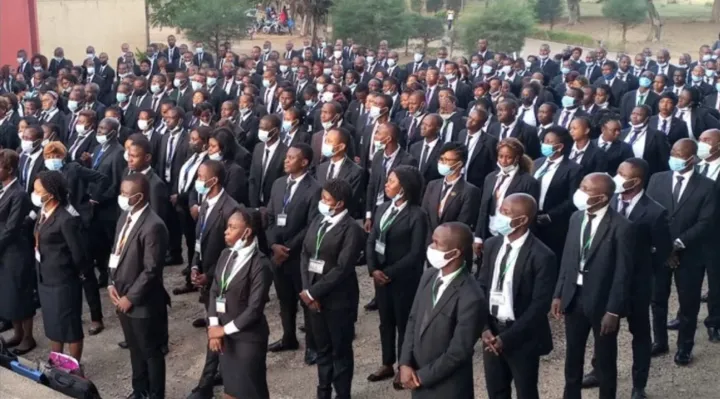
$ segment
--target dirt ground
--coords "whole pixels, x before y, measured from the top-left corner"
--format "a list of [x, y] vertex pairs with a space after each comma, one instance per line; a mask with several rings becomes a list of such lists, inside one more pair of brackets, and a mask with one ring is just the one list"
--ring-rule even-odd
[[[198, 303], [196, 293], [172, 298], [173, 304], [170, 314], [170, 352], [167, 357], [167, 399], [184, 399], [197, 382], [204, 362], [206, 337], [205, 331], [191, 327], [191, 320], [204, 315], [202, 305]], [[720, 366], [720, 346], [709, 343], [701, 321], [698, 328], [695, 360], [690, 367], [682, 368], [675, 366], [671, 354], [653, 360], [647, 392], [652, 399], [690, 397], [697, 399], [717, 399], [720, 386], [716, 373]], [[120, 326], [104, 290], [101, 290], [105, 313], [106, 330], [98, 336], [86, 337], [83, 361], [87, 376], [95, 382], [104, 398], [122, 399], [131, 392], [129, 353], [116, 345], [123, 338]], [[409, 392], [394, 392], [390, 382], [370, 383], [365, 379], [379, 365], [380, 351], [377, 312], [366, 312], [360, 309], [357, 327], [357, 338], [354, 344], [355, 356], [355, 377], [353, 383], [353, 396], [358, 399], [410, 398]], [[268, 380], [272, 399], [306, 399], [314, 397], [317, 376], [316, 368], [303, 365], [303, 351], [268, 355]], [[565, 344], [563, 323], [552, 320], [555, 350], [542, 359], [540, 371], [540, 397], [546, 399], [553, 399], [562, 397]], [[619, 383], [618, 398], [629, 398], [631, 387], [631, 337], [623, 320], [619, 342], [618, 377]], [[271, 299], [266, 310], [271, 332], [270, 341], [280, 338], [281, 332], [278, 303], [272, 288]], [[43, 333], [41, 317], [37, 316], [35, 330], [38, 348], [27, 357], [38, 360], [45, 359], [49, 351], [49, 344]], [[476, 398], [486, 398], [480, 345], [476, 345], [475, 380]], [[366, 303], [372, 295], [372, 284], [365, 267], [357, 267], [361, 289], [361, 305]], [[182, 284], [181, 267], [166, 268], [165, 279], [167, 291]], [[586, 391], [585, 398], [597, 398], [598, 390]], [[678, 304], [674, 294], [671, 300], [673, 315]], [[89, 328], [89, 314], [86, 307], [84, 317], [85, 325]], [[707, 312], [704, 305], [699, 316], [702, 321]], [[671, 332], [671, 343], [677, 335]], [[590, 364], [588, 352], [586, 364]], [[40, 399], [28, 397], [22, 399]]]

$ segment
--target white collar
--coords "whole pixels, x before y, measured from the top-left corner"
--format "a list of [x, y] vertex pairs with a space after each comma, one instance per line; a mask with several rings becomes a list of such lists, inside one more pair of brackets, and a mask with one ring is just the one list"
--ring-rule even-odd
[[307, 174], [307, 172], [306, 172], [301, 175], [301, 176], [296, 179], [293, 179], [289, 174], [287, 177], [287, 182], [294, 181], [296, 184], [300, 183]]
[[[599, 209], [593, 213], [596, 216], [594, 220], [600, 221], [604, 217], [607, 212], [609, 204], [606, 204], [605, 206]], [[584, 212], [586, 217], [589, 213], [589, 212], [586, 211]]]
[[323, 218], [323, 222], [325, 222], [329, 223], [329, 226], [333, 226], [337, 224], [343, 218], [348, 214], [348, 210], [346, 209], [341, 212], [340, 213], [333, 216], [326, 216]]
[[507, 246], [508, 244], [510, 245], [512, 249], [520, 249], [524, 244], [528, 238], [529, 236], [529, 228], [523, 235], [511, 242], [510, 241], [507, 236], [504, 237], [503, 242], [503, 246]]
[[408, 202], [406, 199], [400, 206], [396, 206], [395, 201], [392, 201], [391, 206], [387, 209], [395, 209], [399, 212], [406, 208]]
[[221, 189], [220, 193], [216, 196], [213, 198], [209, 198], [209, 195], [206, 199], [206, 202], [209, 208], [210, 207], [214, 207], [216, 203], [217, 203], [224, 193], [224, 189]]
[[388, 159], [394, 160], [394, 159], [399, 152], [400, 148], [400, 146], [398, 146], [398, 148], [389, 156], [386, 155], [384, 151], [383, 152], [383, 156]]
[[148, 166], [148, 167], [140, 172], [141, 173], [144, 175], [147, 175], [151, 170], [152, 169], [151, 166]]
[[146, 210], [149, 206], [149, 202], [147, 202], [145, 206], [141, 209], [139, 211], [135, 212], [130, 211], [129, 216], [131, 223], [135, 223]]
[[281, 140], [277, 139], [272, 145], [268, 146], [266, 142], [265, 144], [265, 148], [266, 150], [270, 150], [270, 152], [274, 152], [278, 145]]
[[577, 142], [574, 142], [572, 149], [572, 150], [577, 151], [586, 151], [590, 143], [590, 141], [588, 141], [583, 149], [581, 149], [577, 146]]
[[683, 173], [675, 172], [673, 172], [673, 180], [677, 180], [676, 178], [679, 176], [681, 176], [685, 178], [685, 181], [689, 180], [692, 176], [694, 172], [694, 168], [689, 168], [691, 169], [687, 172]]
[[720, 164], [720, 157], [710, 162], [703, 160], [698, 164], [700, 165], [704, 165], [706, 164], [711, 166], [715, 166], [719, 164]]
[[[644, 194], [644, 189], [639, 192], [632, 198], [628, 201], [629, 205], [628, 206], [632, 208], [633, 207], [638, 203], [640, 199]], [[618, 194], [618, 200], [619, 202], [623, 202], [622, 195], [621, 193], [619, 196]]]
[[10, 183], [5, 186], [1, 187], [2, 191], [6, 191], [7, 189], [8, 188], [19, 179], [15, 178], [10, 182]]

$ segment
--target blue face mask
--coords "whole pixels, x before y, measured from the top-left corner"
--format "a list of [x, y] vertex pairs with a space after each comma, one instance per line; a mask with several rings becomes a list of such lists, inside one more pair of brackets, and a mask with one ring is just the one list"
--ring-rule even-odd
[[282, 124], [282, 131], [285, 132], [290, 132], [291, 128], [292, 130], [293, 125], [292, 121], [283, 121]]
[[674, 171], [675, 172], [685, 169], [687, 162], [687, 161], [680, 158], [675, 157], [671, 156], [668, 162], [670, 170]]
[[195, 183], [195, 190], [198, 194], [203, 195], [205, 195], [209, 193], [210, 189], [210, 187], [206, 186], [205, 182], [204, 181], [196, 180]]
[[646, 88], [650, 87], [651, 83], [652, 83], [650, 79], [647, 77], [644, 76], [639, 79], [639, 85], [644, 88]]
[[502, 236], [506, 236], [510, 234], [516, 230], [516, 227], [512, 227], [512, 218], [506, 215], [505, 215], [499, 213], [493, 218], [493, 222], [491, 224], [490, 229], [496, 231]]
[[574, 106], [575, 104], [575, 98], [568, 96], [564, 96], [562, 99], [562, 106], [565, 108], [569, 108]]
[[568, 75], [566, 74], [570, 73], [570, 68], [566, 67], [562, 67], [561, 69], [561, 73], [564, 75]]
[[614, 78], [616, 73], [614, 72], [612, 72], [608, 74], [603, 74], [603, 78], [608, 81], [613, 79]]
[[454, 165], [447, 165], [443, 163], [438, 163], [438, 173], [442, 176], [448, 176], [452, 174]]
[[555, 152], [552, 144], [541, 143], [541, 152], [543, 156], [548, 157], [549, 157]]
[[693, 82], [700, 82], [702, 79], [702, 77], [700, 76], [692, 75], [691, 77]]
[[63, 160], [61, 159], [45, 159], [44, 162], [45, 166], [48, 170], [55, 171], [59, 170], [62, 168], [63, 164]]

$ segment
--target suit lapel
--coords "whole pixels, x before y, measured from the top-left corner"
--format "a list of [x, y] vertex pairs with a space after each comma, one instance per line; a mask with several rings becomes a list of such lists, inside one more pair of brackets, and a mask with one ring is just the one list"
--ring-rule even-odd
[[609, 209], [601, 221], [595, 233], [592, 237], [591, 247], [588, 252], [585, 262], [589, 262], [592, 257], [605, 236], [609, 229], [610, 220], [612, 216]]
[[443, 207], [443, 211], [441, 216], [444, 216], [446, 212], [454, 201], [463, 193], [465, 181], [461, 178], [459, 178], [450, 190], [446, 201]]
[[469, 274], [467, 270], [463, 270], [453, 279], [445, 289], [442, 295], [433, 307], [432, 301], [433, 293], [432, 295], [433, 288], [436, 283], [437, 278], [438, 278], [436, 273], [429, 284], [431, 288], [430, 290], [429, 309], [428, 308], [429, 315], [427, 318], [427, 322], [422, 325], [421, 332], [421, 337], [433, 320], [446, 304], [452, 300], [458, 293], [458, 289], [464, 284], [465, 280]]
[[[140, 216], [133, 226], [131, 230], [127, 233], [127, 237], [121, 253], [118, 260], [118, 264], [121, 263], [126, 253], [130, 243], [134, 241], [137, 235], [139, 230], [144, 222], [150, 210], [149, 206]], [[122, 239], [120, 236], [117, 238]], [[120, 233], [122, 233], [122, 229]]]
[[521, 247], [516, 260], [513, 273], [513, 285], [512, 290], [516, 297], [520, 291], [518, 287], [520, 286], [522, 280], [522, 276], [525, 270], [527, 264], [527, 260], [531, 247], [533, 244], [533, 235], [528, 235], [527, 239], [523, 246]]
[[[204, 230], [206, 231], [213, 226], [217, 221], [223, 207], [225, 203], [226, 197], [225, 193], [222, 193], [218, 199], [218, 201], [212, 209], [210, 213], [206, 217], [206, 221], [204, 225]], [[209, 234], [201, 234], [204, 242]]]
[[682, 193], [679, 203], [674, 207], [673, 214], [677, 212], [685, 203], [688, 199], [693, 193], [696, 187], [695, 183], [697, 178], [697, 173], [693, 173], [693, 174], [689, 180], [685, 189]]

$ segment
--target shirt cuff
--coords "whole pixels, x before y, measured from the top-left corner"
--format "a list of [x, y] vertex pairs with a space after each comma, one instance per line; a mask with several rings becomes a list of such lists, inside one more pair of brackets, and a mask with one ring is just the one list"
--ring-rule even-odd
[[482, 244], [483, 243], [483, 239], [478, 237], [475, 237], [474, 239], [474, 243], [478, 244]]
[[32, 209], [28, 215], [29, 218], [33, 220], [33, 221], [37, 219], [37, 213], [33, 210]]
[[366, 213], [366, 219], [371, 219], [372, 217], [372, 212], [368, 211]]
[[209, 325], [212, 327], [218, 326], [219, 324], [219, 318], [217, 317], [209, 317]]
[[305, 293], [311, 301], [315, 301], [315, 300], [311, 295], [309, 291], [310, 290], [304, 290]]
[[683, 242], [678, 238], [674, 240], [674, 246], [680, 249], [684, 249], [686, 248]]
[[229, 322], [223, 327], [224, 329], [225, 335], [230, 335], [239, 332], [239, 330], [234, 323], [235, 322]]
[[606, 314], [616, 317], [619, 317], [618, 314], [615, 314], [610, 312], [606, 312]]
[[191, 270], [198, 270], [198, 271], [200, 270], [199, 266], [195, 265], [191, 267]]

